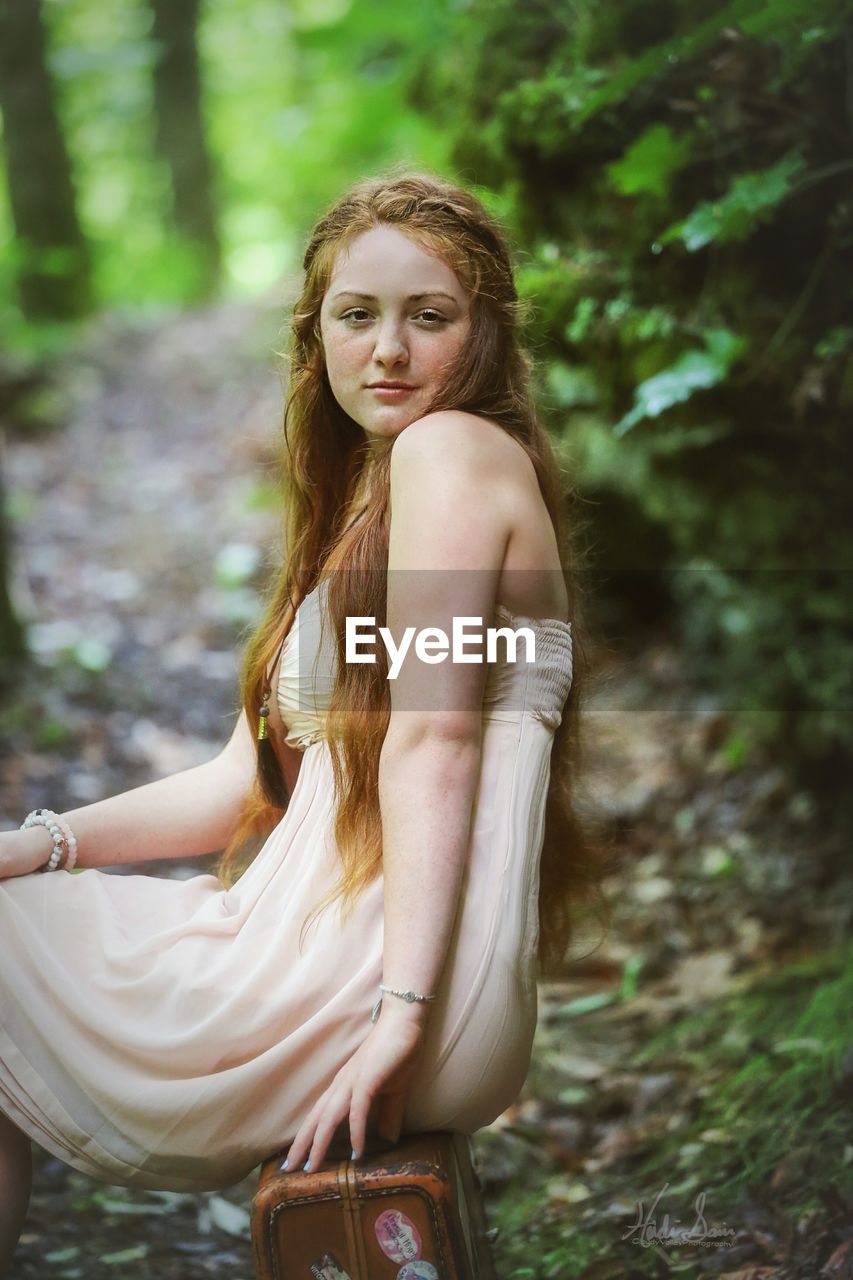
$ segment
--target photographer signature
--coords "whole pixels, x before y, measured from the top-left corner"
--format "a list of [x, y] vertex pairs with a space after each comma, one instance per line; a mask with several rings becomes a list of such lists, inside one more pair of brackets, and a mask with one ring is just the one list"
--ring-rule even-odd
[[654, 1216], [659, 1202], [670, 1183], [666, 1184], [659, 1190], [646, 1215], [641, 1200], [637, 1202], [637, 1219], [622, 1236], [623, 1241], [630, 1238], [643, 1247], [649, 1247], [654, 1244], [678, 1245], [683, 1244], [700, 1244], [707, 1248], [713, 1245], [725, 1247], [736, 1234], [735, 1230], [724, 1225], [708, 1225], [704, 1216], [706, 1194], [703, 1190], [697, 1195], [694, 1204], [696, 1216], [691, 1226], [682, 1226], [680, 1219], [671, 1220], [668, 1213], [664, 1214], [660, 1226]]

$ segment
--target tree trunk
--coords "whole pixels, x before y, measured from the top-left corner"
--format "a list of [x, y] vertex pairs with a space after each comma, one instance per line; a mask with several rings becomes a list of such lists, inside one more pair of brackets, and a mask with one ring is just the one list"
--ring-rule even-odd
[[9, 672], [9, 663], [13, 660], [22, 657], [25, 652], [25, 644], [23, 630], [14, 612], [8, 588], [11, 544], [5, 514], [5, 493], [2, 466], [2, 450], [0, 450], [0, 683], [5, 683]]
[[21, 307], [27, 319], [66, 319], [83, 314], [90, 305], [90, 266], [87, 248], [77, 217], [71, 167], [56, 107], [53, 87], [45, 60], [45, 38], [39, 0], [0, 0], [0, 106], [3, 116], [4, 151], [13, 220], [16, 234], [16, 281]]
[[157, 148], [170, 173], [175, 226], [197, 247], [200, 263], [199, 293], [204, 296], [215, 287], [220, 267], [220, 249], [213, 198], [211, 166], [205, 140], [200, 98], [200, 76], [195, 39], [198, 13], [198, 0], [151, 0], [154, 21], [153, 34], [159, 48], [154, 70]]

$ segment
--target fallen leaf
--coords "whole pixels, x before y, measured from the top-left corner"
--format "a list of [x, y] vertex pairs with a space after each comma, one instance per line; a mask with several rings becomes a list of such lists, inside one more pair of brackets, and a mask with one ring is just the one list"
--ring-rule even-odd
[[689, 1004], [719, 997], [728, 993], [732, 985], [731, 972], [734, 958], [731, 952], [724, 951], [702, 953], [686, 956], [674, 969], [670, 978], [671, 985], [676, 989], [682, 1000]]
[[848, 1239], [839, 1244], [821, 1269], [820, 1275], [834, 1276], [843, 1273], [850, 1274], [848, 1268], [853, 1258], [853, 1239]]
[[109, 1265], [116, 1265], [122, 1263], [135, 1261], [145, 1259], [149, 1248], [144, 1243], [118, 1252], [101, 1255], [99, 1261]]
[[208, 1202], [208, 1209], [212, 1224], [227, 1233], [236, 1237], [251, 1237], [251, 1223], [249, 1211], [232, 1203], [224, 1198], [216, 1195], [210, 1195]]
[[79, 1255], [80, 1249], [76, 1246], [71, 1246], [66, 1248], [52, 1251], [44, 1255], [44, 1261], [52, 1264], [70, 1261]]

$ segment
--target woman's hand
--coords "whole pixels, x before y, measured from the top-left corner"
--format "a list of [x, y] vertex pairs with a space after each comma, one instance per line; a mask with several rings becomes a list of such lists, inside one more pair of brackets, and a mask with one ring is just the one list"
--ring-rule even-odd
[[374, 1099], [378, 1105], [377, 1130], [387, 1141], [396, 1142], [400, 1135], [409, 1083], [415, 1071], [424, 1037], [424, 1023], [420, 1010], [412, 1012], [409, 1006], [403, 1006], [398, 1010], [383, 1003], [381, 1015], [363, 1043], [339, 1072], [298, 1129], [287, 1155], [286, 1166], [294, 1170], [305, 1161], [305, 1169], [317, 1169], [324, 1159], [331, 1140], [339, 1124], [348, 1114], [351, 1143], [355, 1158], [359, 1158], [364, 1152], [368, 1115]]
[[49, 833], [42, 825], [26, 829], [7, 831], [0, 831], [0, 879], [11, 878], [28, 874], [35, 871], [49, 860], [54, 845]]

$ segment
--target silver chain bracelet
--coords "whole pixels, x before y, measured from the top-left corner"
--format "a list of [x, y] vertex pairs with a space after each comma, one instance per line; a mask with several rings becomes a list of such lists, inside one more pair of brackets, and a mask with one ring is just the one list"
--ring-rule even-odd
[[[391, 994], [409, 1003], [418, 1002], [429, 1002], [435, 1000], [436, 995], [422, 995], [411, 990], [405, 991], [400, 991], [392, 988], [380, 982], [379, 986], [381, 992]], [[384, 997], [380, 995], [373, 1008], [370, 1019], [373, 1024], [377, 1021]]]

